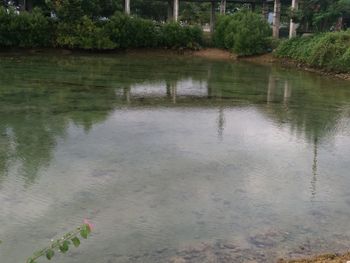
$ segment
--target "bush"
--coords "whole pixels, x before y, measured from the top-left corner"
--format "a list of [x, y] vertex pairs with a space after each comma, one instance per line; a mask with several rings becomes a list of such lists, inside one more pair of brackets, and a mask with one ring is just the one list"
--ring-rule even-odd
[[13, 10], [7, 10], [3, 8], [0, 8], [0, 46], [5, 47], [47, 47], [52, 45], [52, 41], [53, 23], [46, 17], [42, 13], [39, 9], [34, 9], [31, 13], [25, 12], [18, 14]]
[[57, 30], [56, 45], [60, 47], [74, 48], [85, 49], [95, 49], [100, 50], [113, 49], [117, 46], [109, 37], [103, 25], [99, 25], [88, 17], [84, 16], [79, 20], [74, 22], [74, 24], [66, 22], [62, 22], [58, 23]]
[[350, 30], [347, 31], [324, 33], [312, 36], [295, 38], [282, 42], [276, 51], [276, 56], [290, 58], [314, 67], [338, 71], [350, 71]]
[[270, 49], [271, 43], [270, 39], [271, 33], [270, 27], [263, 17], [249, 11], [241, 11], [243, 12], [238, 12], [233, 15], [219, 17], [214, 36], [214, 42], [217, 47], [230, 49], [237, 54], [244, 56], [266, 53]]
[[39, 10], [35, 10], [31, 13], [25, 12], [18, 14], [13, 10], [8, 11], [4, 8], [0, 8], [0, 47], [55, 47], [101, 50], [120, 48], [153, 48], [157, 47], [176, 48], [197, 48], [202, 42], [202, 31], [199, 27], [183, 26], [177, 23], [159, 24], [152, 21], [117, 13], [108, 19], [95, 21], [87, 16], [69, 18], [66, 13], [61, 14], [62, 18], [54, 19], [44, 16]]
[[161, 28], [161, 46], [169, 48], [183, 48], [181, 47], [190, 48], [197, 48], [202, 42], [202, 31], [199, 27], [183, 26], [177, 23], [173, 22], [165, 24]]
[[118, 48], [129, 48], [152, 47], [157, 47], [159, 43], [159, 33], [155, 23], [153, 21], [144, 19], [127, 16], [123, 14], [117, 13], [110, 18], [106, 23], [105, 28], [107, 33]]

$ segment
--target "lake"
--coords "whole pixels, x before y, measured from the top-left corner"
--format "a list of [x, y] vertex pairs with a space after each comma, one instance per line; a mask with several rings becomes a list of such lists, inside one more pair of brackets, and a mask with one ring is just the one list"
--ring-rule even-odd
[[243, 62], [217, 61], [180, 56], [101, 54], [77, 54], [73, 55], [8, 53], [0, 55], [0, 241], [0, 262], [13, 263], [22, 262], [35, 251], [79, 225], [86, 217], [96, 225], [93, 235], [78, 248], [52, 260], [60, 263], [203, 262], [272, 262], [279, 258], [301, 257], [318, 253], [349, 250], [350, 244], [350, 82], [270, 65], [256, 65]]

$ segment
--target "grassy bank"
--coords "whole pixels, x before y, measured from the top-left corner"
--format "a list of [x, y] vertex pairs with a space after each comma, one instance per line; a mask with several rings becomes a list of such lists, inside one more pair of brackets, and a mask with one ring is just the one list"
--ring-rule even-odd
[[276, 50], [275, 55], [280, 58], [287, 58], [317, 69], [320, 69], [325, 71], [344, 72], [350, 72], [350, 30], [347, 31], [323, 33], [305, 37], [300, 37], [287, 40], [281, 43]]

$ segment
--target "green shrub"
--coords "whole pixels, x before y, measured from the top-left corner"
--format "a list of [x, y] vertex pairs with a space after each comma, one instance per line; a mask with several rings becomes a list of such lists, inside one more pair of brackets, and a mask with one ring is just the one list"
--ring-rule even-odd
[[147, 20], [135, 17], [131, 17], [120, 13], [117, 13], [110, 18], [106, 23], [105, 28], [107, 33], [118, 48], [129, 48], [152, 47], [157, 47], [159, 43], [159, 33], [155, 23], [151, 20]]
[[228, 25], [232, 19], [232, 16], [219, 16], [217, 20], [215, 31], [213, 38], [214, 45], [219, 48], [225, 48], [225, 32]]
[[343, 31], [341, 32], [334, 32], [318, 34], [312, 36], [295, 38], [282, 42], [276, 51], [276, 56], [290, 58], [314, 67], [330, 70], [343, 71], [350, 71], [350, 31]]
[[7, 47], [47, 47], [51, 45], [52, 41], [53, 23], [46, 17], [42, 13], [39, 9], [34, 9], [31, 13], [25, 12], [18, 14], [13, 10], [6, 11], [4, 8], [0, 8], [0, 46]]
[[237, 54], [244, 56], [266, 53], [269, 49], [271, 45], [271, 41], [269, 37], [271, 36], [271, 31], [270, 27], [263, 17], [249, 11], [242, 11], [229, 16], [223, 16], [219, 18], [214, 36], [214, 42], [217, 47], [230, 49]]
[[103, 50], [108, 49], [115, 49], [116, 45], [109, 37], [103, 25], [99, 25], [86, 16], [84, 16], [77, 21], [73, 23], [63, 22], [58, 23], [57, 32], [56, 45], [60, 47], [86, 49], [90, 50], [91, 49]]
[[202, 31], [199, 27], [193, 26], [182, 26], [178, 23], [172, 22], [161, 26], [160, 30], [161, 40], [161, 46], [169, 48], [197, 48], [202, 42], [203, 37], [202, 35]]
[[[199, 27], [183, 26], [177, 23], [162, 24], [158, 24], [152, 21], [117, 13], [108, 19], [102, 21], [98, 20], [96, 21], [87, 16], [69, 18], [69, 13], [65, 8], [61, 13], [57, 20], [46, 17], [38, 10], [34, 10], [31, 13], [25, 12], [18, 14], [13, 10], [8, 11], [0, 7], [0, 47], [57, 47], [85, 49], [90, 50], [106, 50], [118, 48], [153, 48], [157, 47], [178, 48], [197, 48], [202, 42], [202, 31]], [[73, 4], [81, 0], [66, 0]]]

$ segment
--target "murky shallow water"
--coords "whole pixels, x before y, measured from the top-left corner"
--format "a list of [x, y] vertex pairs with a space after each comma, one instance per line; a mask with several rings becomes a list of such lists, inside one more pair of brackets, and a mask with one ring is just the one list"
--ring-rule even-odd
[[13, 55], [0, 56], [0, 241], [0, 262], [13, 263], [23, 262], [33, 251], [47, 244], [51, 238], [57, 237], [81, 223], [83, 218], [90, 218], [96, 226], [93, 236], [79, 248], [56, 260], [63, 263], [164, 262], [271, 262], [280, 257], [295, 257], [332, 250], [338, 251], [350, 248], [350, 83], [296, 71], [241, 63], [221, 62], [175, 57], [165, 57], [106, 55], [93, 56]]

